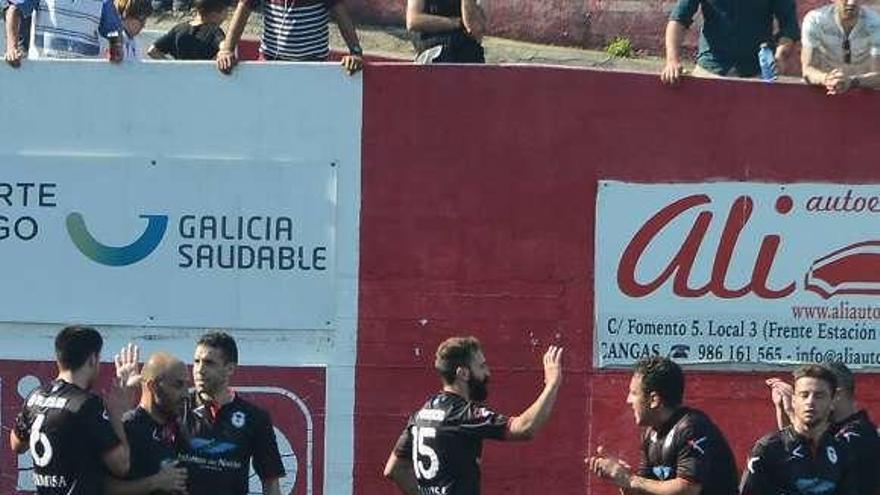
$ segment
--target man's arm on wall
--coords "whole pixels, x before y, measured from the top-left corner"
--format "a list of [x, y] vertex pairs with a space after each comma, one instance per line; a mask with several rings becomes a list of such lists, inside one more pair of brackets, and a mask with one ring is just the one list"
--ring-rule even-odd
[[461, 21], [461, 17], [447, 17], [428, 14], [424, 13], [425, 0], [407, 0], [406, 21], [407, 30], [414, 32], [421, 32], [430, 33], [452, 31], [462, 27]]
[[680, 53], [684, 34], [685, 26], [678, 21], [674, 20], [670, 20], [667, 24], [665, 35], [666, 58], [666, 62], [661, 74], [661, 82], [668, 84], [676, 84], [680, 79], [683, 73], [683, 66]]
[[23, 55], [19, 49], [19, 45], [18, 41], [20, 34], [20, 25], [22, 17], [19, 9], [16, 5], [12, 4], [6, 9], [5, 22], [6, 45], [5, 58], [6, 63], [13, 67], [19, 67]]
[[241, 38], [251, 12], [251, 8], [247, 0], [239, 0], [231, 21], [226, 37], [220, 45], [216, 58], [217, 66], [220, 71], [225, 74], [230, 74], [232, 70], [238, 61], [236, 53], [237, 46]]

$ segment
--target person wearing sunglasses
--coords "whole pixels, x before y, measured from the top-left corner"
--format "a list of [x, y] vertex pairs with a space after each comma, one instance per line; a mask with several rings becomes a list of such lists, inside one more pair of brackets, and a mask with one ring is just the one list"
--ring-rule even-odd
[[804, 18], [802, 28], [802, 71], [804, 79], [810, 84], [825, 88], [827, 94], [833, 95], [841, 94], [853, 89], [862, 87], [880, 89], [880, 13], [863, 5], [860, 0], [835, 0], [829, 4], [810, 11]]

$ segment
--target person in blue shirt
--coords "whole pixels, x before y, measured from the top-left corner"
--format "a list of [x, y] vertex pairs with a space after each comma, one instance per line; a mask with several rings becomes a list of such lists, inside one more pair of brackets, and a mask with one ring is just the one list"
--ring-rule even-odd
[[[701, 11], [704, 20], [701, 32], [694, 75], [706, 77], [720, 76], [735, 77], [754, 77], [760, 74], [758, 52], [762, 43], [774, 45], [778, 71], [783, 73], [794, 44], [800, 37], [795, 0], [678, 0], [671, 12], [665, 33], [666, 63], [661, 75], [661, 82], [672, 85], [679, 81], [684, 71], [680, 53], [685, 29], [689, 28], [697, 11]], [[778, 31], [774, 33], [774, 18], [778, 25]]]
[[5, 60], [11, 67], [19, 67], [23, 54], [18, 41], [22, 18], [32, 15], [31, 42], [28, 53], [28, 58], [97, 58], [101, 54], [99, 35], [110, 40], [110, 60], [118, 63], [123, 59], [122, 36], [123, 24], [112, 0], [9, 0], [9, 6], [6, 13], [6, 47]]

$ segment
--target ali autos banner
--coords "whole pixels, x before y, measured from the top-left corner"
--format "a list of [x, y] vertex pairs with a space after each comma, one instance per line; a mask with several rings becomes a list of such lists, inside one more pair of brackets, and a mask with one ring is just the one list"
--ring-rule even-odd
[[601, 180], [598, 187], [595, 247], [595, 361], [597, 368], [627, 366], [644, 356], [666, 355], [682, 363], [714, 364], [723, 369], [750, 369], [772, 364], [840, 360], [855, 368], [880, 368], [880, 186], [829, 184], [704, 183], [689, 184], [639, 184]]
[[335, 321], [335, 281], [336, 187], [337, 163], [330, 161], [294, 161], [167, 159], [52, 157], [13, 157], [0, 164], [0, 265], [5, 281], [0, 288], [1, 320], [55, 323], [78, 321], [125, 325], [311, 329], [331, 328]]

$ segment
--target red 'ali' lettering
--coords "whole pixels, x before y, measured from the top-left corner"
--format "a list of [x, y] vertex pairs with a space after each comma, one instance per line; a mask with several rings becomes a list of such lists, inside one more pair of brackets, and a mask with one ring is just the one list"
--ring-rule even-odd
[[[692, 298], [704, 296], [709, 293], [724, 299], [740, 298], [751, 292], [761, 298], [770, 299], [783, 298], [796, 290], [793, 282], [778, 290], [771, 289], [768, 285], [768, 278], [780, 244], [780, 235], [766, 235], [763, 239], [753, 269], [750, 281], [740, 288], [727, 288], [726, 279], [739, 237], [750, 218], [754, 207], [752, 197], [740, 196], [732, 204], [716, 251], [710, 280], [703, 287], [691, 287], [690, 280], [697, 254], [704, 241], [714, 215], [711, 211], [701, 211], [697, 216], [691, 229], [677, 253], [657, 277], [645, 283], [636, 280], [635, 270], [640, 259], [654, 238], [673, 220], [686, 211], [698, 206], [711, 203], [711, 199], [705, 194], [687, 196], [665, 207], [648, 220], [639, 230], [626, 247], [619, 263], [617, 277], [621, 291], [631, 297], [644, 297], [654, 292], [673, 276], [673, 291], [677, 296]], [[788, 196], [781, 196], [776, 203], [776, 211], [784, 215], [792, 209], [792, 199]]]

